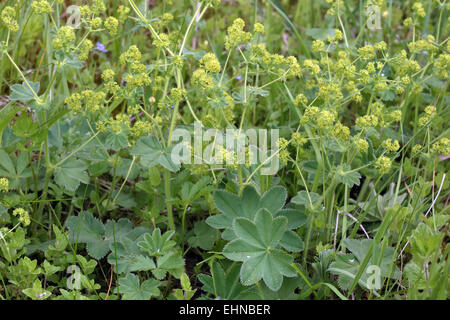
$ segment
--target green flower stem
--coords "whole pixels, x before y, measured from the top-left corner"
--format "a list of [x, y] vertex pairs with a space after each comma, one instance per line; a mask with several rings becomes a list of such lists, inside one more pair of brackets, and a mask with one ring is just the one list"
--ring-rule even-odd
[[20, 69], [9, 54], [6, 50], [4, 52], [10, 61], [18, 72], [32, 93], [35, 99], [35, 100], [38, 104], [42, 104], [43, 103], [39, 98], [37, 94], [33, 89], [24, 75]]
[[88, 139], [87, 141], [77, 148], [66, 157], [53, 166], [53, 170], [60, 166], [74, 155], [81, 150], [92, 141], [97, 138], [97, 137], [100, 133], [100, 131], [98, 131], [95, 135]]
[[46, 102], [49, 95], [51, 89], [56, 78], [56, 73], [57, 75], [56, 69], [57, 68], [55, 68], [52, 78], [44, 94], [43, 102], [45, 103]]
[[[161, 39], [158, 34], [153, 27], [147, 20], [140, 11], [139, 9], [133, 0], [128, 0], [132, 8], [139, 17], [143, 23], [145, 23], [153, 36], [160, 41], [161, 41]], [[171, 50], [170, 48], [166, 48], [167, 52], [171, 55], [169, 56], [174, 56], [175, 54]]]
[[131, 173], [131, 171], [133, 167], [136, 160], [136, 158], [134, 155], [133, 158], [129, 168], [127, 172], [127, 174], [118, 192], [113, 200], [112, 204], [114, 205], [116, 202], [120, 194], [128, 179]]
[[[198, 14], [202, 6], [201, 4], [200, 4], [194, 14], [189, 24], [183, 39], [182, 44], [180, 48], [179, 54], [181, 57], [184, 48], [186, 44], [187, 38], [191, 29]], [[208, 4], [203, 11], [203, 13], [205, 12], [208, 7]]]
[[185, 239], [185, 221], [186, 213], [188, 206], [189, 205], [185, 205], [182, 216], [182, 226], [181, 243], [181, 247], [184, 251]]
[[228, 53], [224, 66], [222, 72], [221, 77], [219, 82], [219, 86], [221, 85], [223, 80], [224, 74], [226, 70], [231, 54], [232, 51], [230, 50]]
[[298, 267], [297, 265], [293, 264], [291, 265], [302, 278], [305, 282], [310, 288], [316, 298], [317, 298], [317, 294], [315, 290], [311, 284], [308, 279], [301, 271]]
[[[44, 145], [45, 166], [45, 179], [43, 192], [41, 196], [42, 201], [39, 206], [36, 217], [36, 220], [39, 221], [41, 220], [42, 214], [46, 203], [48, 192], [49, 183], [53, 173], [53, 167], [50, 159], [50, 155], [48, 139], [48, 134], [45, 135]], [[46, 114], [44, 111], [44, 124], [46, 121]], [[35, 223], [34, 228], [37, 228], [37, 225]]]
[[171, 196], [170, 179], [170, 172], [168, 169], [164, 169], [165, 192], [167, 210], [167, 214], [168, 218], [169, 228], [174, 231], [175, 227], [173, 215], [172, 203], [170, 201]]
[[[342, 242], [346, 239], [347, 223], [347, 216], [345, 213], [343, 216], [341, 241], [341, 249], [344, 253], [346, 249], [344, 242]], [[348, 209], [348, 187], [349, 186], [345, 185], [344, 192], [344, 211], [347, 212], [348, 212], [347, 207]], [[339, 214], [339, 213], [340, 212], [336, 213]]]

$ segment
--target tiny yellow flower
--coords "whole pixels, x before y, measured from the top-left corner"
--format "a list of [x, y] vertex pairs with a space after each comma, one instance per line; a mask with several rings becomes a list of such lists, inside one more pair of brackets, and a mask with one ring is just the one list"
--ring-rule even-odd
[[6, 178], [0, 178], [0, 192], [5, 192], [5, 193], [9, 191], [9, 180]]
[[367, 141], [363, 139], [357, 139], [356, 142], [356, 148], [358, 152], [362, 152], [363, 153], [367, 152], [369, 145]]
[[18, 208], [13, 211], [13, 215], [19, 217], [18, 221], [24, 225], [25, 227], [29, 225], [31, 221], [30, 220], [29, 214], [27, 211], [22, 208]]
[[391, 160], [388, 157], [382, 156], [378, 158], [375, 163], [375, 167], [377, 168], [380, 174], [385, 174], [389, 172], [391, 168], [392, 164]]
[[220, 63], [217, 58], [213, 53], [207, 53], [207, 54], [203, 56], [200, 60], [200, 63], [205, 70], [212, 73], [218, 73], [221, 71], [221, 67]]

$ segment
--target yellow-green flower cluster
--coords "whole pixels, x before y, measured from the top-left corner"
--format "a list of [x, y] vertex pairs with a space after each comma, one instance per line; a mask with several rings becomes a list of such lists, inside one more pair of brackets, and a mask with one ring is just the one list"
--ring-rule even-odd
[[141, 61], [142, 55], [137, 46], [133, 45], [132, 46], [128, 48], [128, 50], [121, 54], [119, 59], [121, 64], [125, 64], [130, 63], [137, 62]]
[[120, 87], [114, 79], [115, 75], [114, 71], [111, 69], [107, 69], [103, 71], [101, 76], [103, 80], [105, 83], [105, 87], [107, 91], [113, 94], [115, 94], [119, 93], [120, 89]]
[[314, 40], [312, 44], [312, 51], [315, 52], [321, 52], [325, 51], [325, 43], [321, 40]]
[[51, 7], [47, 0], [36, 0], [32, 2], [31, 6], [34, 12], [38, 14], [43, 14], [52, 12], [51, 11]]
[[140, 62], [142, 55], [136, 45], [131, 45], [127, 51], [121, 54], [120, 59], [121, 64], [128, 64], [130, 67], [131, 73], [127, 74], [125, 78], [130, 89], [135, 89], [141, 87], [148, 86], [151, 82], [146, 66]]
[[414, 23], [412, 17], [410, 17], [406, 18], [403, 22], [403, 24], [405, 27], [409, 27], [413, 25]]
[[337, 138], [342, 141], [346, 141], [349, 139], [350, 135], [350, 129], [346, 126], [341, 123], [342, 122], [338, 122], [333, 126], [332, 130], [332, 134]]
[[289, 157], [289, 151], [285, 149], [282, 149], [279, 153], [278, 155], [279, 159], [282, 164], [287, 164]]
[[2, 10], [1, 15], [1, 19], [3, 23], [7, 26], [7, 28], [13, 32], [17, 32], [19, 28], [16, 17], [16, 12], [14, 8], [10, 6], [7, 6]]
[[418, 121], [418, 123], [420, 127], [424, 126], [434, 117], [436, 113], [436, 109], [435, 107], [431, 105], [432, 106], [427, 106], [425, 109], [425, 114], [420, 117]]
[[65, 102], [68, 106], [74, 113], [78, 113], [82, 111], [83, 105], [85, 106], [85, 110], [93, 112], [99, 111], [102, 108], [106, 94], [102, 91], [97, 92], [92, 90], [85, 90], [80, 93], [74, 93], [70, 96], [65, 99]]
[[82, 104], [81, 100], [82, 98], [80, 94], [78, 93], [73, 93], [73, 94], [66, 98], [65, 100], [65, 104], [67, 104], [69, 108], [70, 109], [75, 113], [76, 113], [80, 112], [82, 108]]
[[57, 35], [55, 39], [53, 39], [52, 43], [54, 48], [56, 49], [60, 49], [66, 51], [68, 51], [71, 47], [72, 46], [75, 39], [75, 34], [73, 29], [67, 26], [63, 26], [57, 31]]
[[90, 39], [85, 39], [79, 48], [80, 52], [78, 56], [81, 61], [83, 61], [87, 59], [89, 54], [89, 51], [92, 49], [93, 45], [92, 41], [88, 40]]
[[203, 89], [210, 89], [214, 87], [214, 82], [213, 78], [209, 75], [208, 75], [206, 71], [202, 69], [198, 69], [193, 73], [191, 81], [194, 86], [198, 86]]
[[307, 139], [305, 135], [299, 132], [294, 132], [291, 137], [292, 145], [295, 147], [301, 147], [305, 144], [307, 143]]
[[317, 60], [309, 59], [305, 59], [303, 63], [304, 67], [308, 69], [312, 74], [313, 75], [317, 75], [319, 74], [321, 69], [320, 68], [319, 64]]
[[244, 32], [245, 22], [241, 18], [237, 18], [239, 19], [234, 20], [232, 26], [228, 27], [227, 31], [228, 33], [225, 39], [225, 46], [227, 50], [229, 50], [234, 47], [240, 44], [246, 43], [250, 40], [251, 36], [252, 35], [248, 32]]
[[122, 132], [124, 128], [129, 128], [130, 126], [130, 120], [128, 115], [126, 114], [121, 113], [117, 115], [115, 119], [112, 118], [106, 121], [107, 126], [108, 125], [112, 132], [118, 134]]
[[358, 117], [356, 120], [356, 124], [359, 128], [366, 129], [372, 127], [376, 127], [378, 124], [378, 117], [374, 115], [364, 115], [366, 116]]
[[320, 78], [318, 82], [319, 86], [319, 90], [317, 95], [321, 97], [325, 102], [330, 102], [330, 101], [334, 102], [339, 101], [343, 99], [343, 95], [339, 84], [335, 82], [324, 81]]
[[389, 120], [395, 122], [401, 121], [402, 117], [402, 111], [400, 110], [395, 110], [391, 112], [388, 115]]
[[302, 118], [301, 118], [300, 122], [301, 124], [305, 124], [315, 119], [319, 113], [319, 109], [318, 108], [314, 106], [311, 106], [306, 108]]
[[376, 81], [374, 86], [374, 90], [380, 92], [384, 91], [388, 89], [388, 86], [385, 80], [386, 79], [378, 79], [378, 81]]
[[401, 50], [389, 63], [393, 68], [398, 76], [401, 77], [408, 73], [415, 73], [419, 71], [420, 69], [420, 64], [416, 61], [412, 59], [408, 59], [406, 50]]
[[89, 6], [90, 10], [94, 15], [98, 15], [106, 11], [106, 7], [103, 0], [94, 0], [96, 1], [92, 1], [92, 2]]
[[127, 87], [131, 89], [135, 89], [140, 87], [144, 87], [150, 85], [151, 81], [151, 80], [147, 72], [147, 69], [145, 65], [139, 62], [135, 62], [130, 65], [130, 68], [132, 72], [128, 74], [124, 77], [127, 82]]
[[369, 146], [368, 142], [364, 139], [358, 138], [360, 139], [356, 139], [355, 142], [356, 150], [363, 153], [367, 152]]
[[99, 17], [95, 17], [89, 21], [90, 26], [93, 30], [97, 30], [101, 28], [103, 23], [103, 20]]
[[214, 53], [208, 53], [200, 59], [200, 63], [203, 68], [207, 71], [211, 73], [218, 73], [221, 71], [221, 67], [220, 63]]
[[90, 15], [91, 14], [91, 10], [90, 10], [89, 6], [85, 5], [79, 7], [80, 15], [84, 17], [86, 17]]
[[379, 41], [381, 42], [377, 42], [374, 46], [374, 49], [378, 51], [383, 51], [387, 50], [387, 45], [385, 41]]
[[284, 138], [280, 138], [277, 142], [277, 147], [280, 149], [286, 149], [288, 147], [289, 143], [289, 141]]
[[174, 20], [174, 16], [170, 13], [164, 13], [161, 18], [158, 25], [156, 26], [160, 29], [161, 29], [169, 25], [170, 22]]
[[421, 2], [415, 2], [412, 7], [413, 10], [416, 15], [420, 17], [425, 17], [426, 13]]
[[27, 226], [29, 225], [31, 221], [30, 220], [29, 213], [25, 210], [22, 208], [18, 208], [13, 211], [13, 215], [18, 217], [19, 222], [23, 224], [23, 226]]
[[296, 57], [292, 56], [290, 56], [285, 59], [285, 63], [287, 64], [288, 70], [287, 74], [287, 78], [298, 77], [300, 77], [302, 73], [301, 67]]
[[187, 95], [187, 93], [186, 89], [174, 88], [172, 88], [169, 96], [172, 101], [177, 102], [181, 101], [183, 98], [183, 96]]
[[442, 155], [446, 155], [450, 154], [450, 140], [447, 138], [441, 138], [441, 139], [433, 144], [431, 148], [431, 152]]
[[308, 103], [308, 99], [307, 98], [304, 94], [301, 93], [297, 95], [293, 102], [295, 106], [303, 105], [304, 107]]
[[450, 54], [446, 53], [441, 53], [435, 61], [434, 64], [435, 72], [438, 77], [442, 79], [448, 79], [449, 74], [447, 73], [450, 69]]
[[431, 53], [438, 51], [438, 47], [432, 43], [436, 40], [435, 39], [433, 35], [428, 35], [426, 40], [420, 40], [413, 42], [409, 43], [408, 46], [409, 47], [411, 52], [416, 53], [420, 52], [421, 51], [427, 51]]
[[105, 20], [104, 25], [105, 29], [113, 36], [117, 34], [119, 26], [119, 21], [114, 17], [110, 16]]
[[412, 147], [412, 152], [413, 154], [417, 154], [422, 148], [423, 146], [419, 144], [417, 144]]
[[285, 77], [288, 79], [296, 76], [300, 77], [302, 73], [301, 67], [296, 57], [293, 56], [285, 57], [279, 54], [272, 54], [268, 52], [264, 44], [253, 44], [251, 47], [251, 53], [250, 60], [253, 62], [258, 63], [270, 73], [275, 73], [281, 77]]
[[0, 178], [0, 192], [5, 192], [5, 193], [9, 191], [9, 180], [6, 178]]
[[82, 98], [84, 98], [85, 105], [87, 110], [90, 111], [95, 112], [100, 110], [103, 104], [104, 98], [105, 100], [106, 94], [102, 91], [96, 92], [92, 90], [83, 90], [81, 94]]
[[358, 49], [358, 52], [360, 56], [363, 60], [369, 60], [375, 58], [375, 51], [374, 47], [370, 45], [367, 45]]
[[254, 26], [254, 32], [257, 33], [264, 34], [265, 32], [264, 25], [263, 25], [260, 23], [255, 23]]
[[392, 162], [389, 158], [384, 156], [380, 156], [377, 160], [376, 159], [375, 166], [378, 170], [380, 174], [385, 174], [389, 172], [391, 168], [392, 164]]
[[156, 48], [168, 48], [170, 44], [170, 40], [168, 35], [164, 33], [161, 33], [154, 39], [153, 44]]
[[177, 67], [180, 69], [183, 67], [183, 60], [181, 56], [177, 55], [176, 55], [171, 58], [172, 59], [172, 63]]
[[344, 9], [344, 4], [343, 0], [326, 0], [327, 3], [331, 4], [331, 6], [328, 10], [326, 14], [332, 16], [338, 13], [339, 10], [338, 9], [342, 10], [343, 7]]
[[373, 62], [369, 62], [366, 67], [366, 70], [370, 73], [375, 73], [376, 71], [375, 64]]
[[396, 140], [392, 141], [392, 139], [385, 139], [387, 140], [383, 141], [382, 146], [389, 152], [395, 152], [399, 150], [400, 146], [398, 141]]
[[130, 8], [127, 7], [123, 5], [121, 5], [117, 10], [117, 11], [119, 15], [118, 19], [121, 24], [123, 24], [128, 17], [128, 16], [130, 12]]
[[335, 120], [336, 116], [334, 113], [327, 110], [324, 110], [320, 112], [317, 118], [317, 124], [319, 128], [323, 129], [330, 128], [333, 124]]
[[336, 44], [340, 41], [343, 40], [343, 34], [339, 29], [335, 29], [334, 32], [334, 36], [327, 36], [325, 40], [331, 44]]
[[130, 131], [132, 135], [136, 138], [139, 138], [148, 134], [151, 130], [151, 126], [149, 122], [141, 121], [143, 120], [139, 120], [135, 122], [132, 128], [130, 128]]
[[251, 47], [251, 60], [255, 60], [260, 58], [264, 58], [268, 60], [270, 59], [270, 54], [267, 50], [265, 44], [261, 43], [259, 44], [252, 44]]

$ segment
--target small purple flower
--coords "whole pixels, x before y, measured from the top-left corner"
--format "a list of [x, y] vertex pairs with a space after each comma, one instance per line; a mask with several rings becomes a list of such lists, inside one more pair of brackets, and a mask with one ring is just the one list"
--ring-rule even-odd
[[236, 80], [241, 80], [242, 78], [241, 74], [240, 76], [239, 74], [236, 78]]
[[97, 42], [96, 45], [96, 49], [104, 53], [108, 52], [103, 44], [99, 42]]

